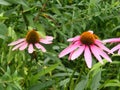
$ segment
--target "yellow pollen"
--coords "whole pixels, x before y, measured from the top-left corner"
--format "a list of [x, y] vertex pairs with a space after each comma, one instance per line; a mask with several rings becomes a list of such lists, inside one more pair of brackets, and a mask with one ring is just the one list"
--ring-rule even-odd
[[87, 32], [83, 32], [81, 35], [80, 41], [84, 44], [89, 45], [94, 44], [95, 39], [98, 39], [98, 36], [88, 31]]
[[39, 34], [34, 30], [30, 30], [27, 34], [26, 36], [26, 40], [29, 44], [30, 43], [34, 44], [39, 42], [40, 38]]

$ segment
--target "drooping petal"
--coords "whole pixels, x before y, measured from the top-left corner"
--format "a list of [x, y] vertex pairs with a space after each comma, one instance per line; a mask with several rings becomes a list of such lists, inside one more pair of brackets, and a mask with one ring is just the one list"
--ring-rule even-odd
[[22, 42], [18, 44], [11, 50], [13, 51], [17, 49], [26, 43], [27, 42]]
[[100, 43], [102, 42], [98, 40], [95, 40], [95, 44], [98, 46], [102, 49], [108, 52], [108, 53], [112, 53], [113, 55], [113, 52], [106, 47], [105, 48], [104, 44]]
[[109, 39], [103, 40], [103, 42], [107, 43], [111, 42], [109, 43], [120, 42], [120, 38], [113, 38]]
[[28, 48], [28, 52], [30, 53], [34, 53], [32, 52], [34, 51], [33, 44], [29, 44]]
[[7, 45], [10, 46], [15, 45], [20, 43], [26, 40], [24, 39], [26, 38], [21, 38], [23, 39], [20, 39], [9, 44]]
[[98, 50], [100, 48], [96, 47], [98, 46], [92, 45], [90, 47], [93, 54], [99, 62], [103, 64], [102, 58], [101, 58], [99, 53]]
[[120, 44], [117, 45], [110, 50], [113, 52], [117, 50], [120, 49]]
[[79, 48], [75, 51], [74, 52], [71, 57], [71, 60], [73, 60], [80, 56], [83, 52], [85, 48], [85, 45], [81, 46], [79, 46]]
[[47, 36], [44, 38], [40, 38], [40, 42], [46, 44], [51, 44], [53, 39], [53, 37], [51, 36]]
[[44, 39], [40, 39], [40, 42], [46, 44], [51, 44], [52, 42]]
[[89, 69], [90, 67], [91, 69], [92, 63], [92, 58], [91, 53], [88, 46], [85, 47], [84, 55], [86, 63]]
[[112, 62], [112, 61], [108, 55], [100, 48], [97, 49], [97, 50], [100, 55], [104, 58], [110, 62]]
[[46, 36], [45, 40], [46, 38], [48, 41], [52, 41], [53, 39], [53, 37], [51, 36]]
[[71, 42], [72, 41], [80, 40], [80, 36], [77, 36], [73, 38], [69, 38], [67, 41]]
[[26, 47], [27, 49], [28, 43], [26, 42], [21, 46], [20, 46], [19, 50], [24, 50]]
[[71, 60], [72, 54], [73, 56], [74, 51], [73, 51], [71, 52], [70, 53], [70, 54], [68, 58], [68, 60]]
[[46, 50], [43, 46], [38, 43], [35, 44], [36, 48], [40, 49], [44, 52], [46, 52]]
[[79, 43], [75, 44], [77, 43], [73, 44], [70, 45], [66, 48], [59, 54], [59, 58], [60, 58], [68, 54], [73, 51], [79, 47]]

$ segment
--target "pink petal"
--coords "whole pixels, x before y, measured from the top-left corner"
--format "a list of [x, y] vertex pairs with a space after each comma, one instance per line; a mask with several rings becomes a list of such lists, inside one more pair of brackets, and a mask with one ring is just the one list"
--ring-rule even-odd
[[68, 54], [73, 51], [79, 47], [79, 43], [74, 43], [76, 44], [72, 44], [70, 45], [66, 48], [59, 54], [59, 58], [60, 58]]
[[100, 48], [96, 47], [98, 46], [92, 45], [90, 47], [93, 54], [99, 62], [103, 64], [102, 57], [101, 59], [99, 52], [98, 54], [98, 49]]
[[19, 50], [24, 50], [26, 47], [27, 49], [28, 43], [26, 42], [21, 46], [20, 46]]
[[101, 48], [102, 49], [108, 52], [108, 53], [112, 53], [112, 54], [114, 53], [110, 50], [105, 46], [103, 46], [105, 45], [100, 42], [102, 41], [96, 40], [95, 39], [95, 44]]
[[113, 52], [117, 50], [120, 49], [120, 44], [117, 45], [110, 50]]
[[41, 38], [40, 41], [42, 43], [47, 44], [51, 44], [53, 39], [53, 37], [51, 36], [46, 36], [45, 38]]
[[46, 44], [51, 44], [52, 42], [44, 39], [40, 39], [40, 42]]
[[100, 55], [110, 62], [112, 62], [112, 61], [108, 55], [100, 48], [97, 49], [97, 50]]
[[20, 39], [9, 44], [7, 45], [10, 46], [15, 45], [20, 43], [26, 40], [25, 39], [25, 38], [21, 39]]
[[53, 39], [53, 37], [51, 36], [46, 36], [45, 40], [46, 38], [48, 41], [52, 41]]
[[85, 45], [81, 46], [79, 46], [79, 48], [75, 51], [74, 52], [71, 57], [71, 60], [73, 60], [80, 56], [83, 52], [85, 48]]
[[91, 53], [88, 46], [85, 47], [84, 55], [86, 63], [89, 69], [90, 67], [91, 69], [92, 63], [92, 58]]
[[34, 44], [29, 44], [28, 49], [28, 53], [33, 53], [34, 50], [33, 45]]
[[113, 43], [114, 42], [120, 42], [120, 38], [113, 38], [109, 39], [103, 40], [103, 42], [108, 43], [109, 42]]
[[72, 42], [70, 41], [73, 41], [80, 40], [80, 36], [76, 36], [76, 37], [71, 38], [66, 41]]
[[44, 52], [46, 52], [46, 50], [43, 46], [38, 43], [35, 44], [36, 48], [40, 49]]
[[71, 52], [70, 53], [70, 54], [68, 58], [68, 60], [71, 60], [72, 54], [73, 56], [74, 51], [73, 51]]
[[13, 51], [17, 49], [26, 43], [27, 42], [21, 42], [21, 43], [16, 45], [12, 50]]

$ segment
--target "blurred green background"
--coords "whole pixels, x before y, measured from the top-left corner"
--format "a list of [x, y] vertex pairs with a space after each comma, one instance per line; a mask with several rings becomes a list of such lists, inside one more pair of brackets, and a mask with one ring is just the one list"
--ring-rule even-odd
[[[99, 64], [93, 57], [94, 65], [91, 70], [87, 68], [83, 58], [79, 58], [73, 61], [68, 61], [68, 55], [60, 59], [58, 58], [58, 54], [65, 48], [70, 44], [66, 40], [77, 35], [80, 35], [83, 31], [93, 30], [96, 35], [98, 35], [101, 40], [116, 37], [120, 37], [120, 0], [0, 0], [0, 90], [120, 90], [120, 55], [111, 56], [113, 63], [107, 63], [106, 61], [104, 65]], [[38, 61], [34, 60], [31, 60], [31, 56], [26, 51], [12, 51], [11, 48], [13, 47], [8, 47], [9, 43], [16, 40], [20, 38], [24, 38], [26, 34], [31, 28], [36, 28], [41, 36], [49, 35], [54, 37], [53, 44], [49, 45], [45, 45], [47, 52], [43, 54], [41, 51], [37, 51], [37, 57]], [[111, 44], [106, 46], [111, 47]], [[75, 65], [77, 67], [75, 70]]]

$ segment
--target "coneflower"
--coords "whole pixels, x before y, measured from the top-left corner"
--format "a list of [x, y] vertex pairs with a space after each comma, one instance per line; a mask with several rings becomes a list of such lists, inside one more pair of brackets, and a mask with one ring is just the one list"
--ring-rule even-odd
[[46, 49], [39, 43], [47, 44], [51, 44], [53, 39], [53, 37], [51, 36], [45, 36], [45, 38], [43, 38], [39, 35], [37, 31], [33, 30], [30, 30], [27, 34], [25, 38], [22, 38], [7, 45], [10, 46], [14, 46], [12, 50], [13, 50], [13, 51], [17, 49], [22, 50], [23, 50], [28, 47], [28, 51], [29, 53], [33, 53], [34, 49], [34, 47], [35, 47], [42, 50], [44, 52], [46, 52]]
[[84, 53], [84, 57], [87, 65], [90, 69], [92, 66], [92, 53], [98, 61], [103, 64], [102, 58], [104, 58], [110, 62], [112, 62], [112, 61], [106, 52], [111, 53], [113, 53], [106, 47], [105, 47], [103, 43], [101, 43], [103, 42], [99, 40], [97, 35], [93, 34], [93, 31], [85, 31], [87, 32], [83, 32], [80, 36], [77, 36], [73, 38], [68, 39], [67, 41], [72, 42], [69, 46], [62, 51], [59, 55], [60, 58], [70, 53], [69, 58], [67, 59], [72, 60], [73, 60], [77, 58], [83, 53]]

